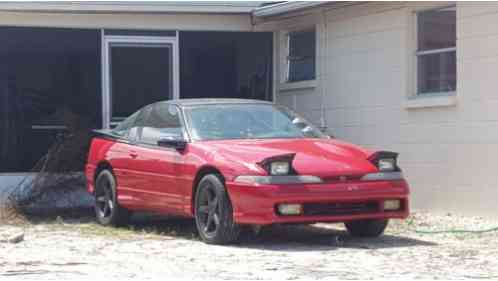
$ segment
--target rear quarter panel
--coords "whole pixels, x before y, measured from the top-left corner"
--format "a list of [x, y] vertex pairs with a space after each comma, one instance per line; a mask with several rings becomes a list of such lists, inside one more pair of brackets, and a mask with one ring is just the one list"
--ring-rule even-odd
[[98, 165], [102, 163], [109, 162], [108, 156], [110, 149], [115, 143], [113, 140], [96, 137], [92, 139], [88, 156], [87, 163], [85, 169], [85, 173], [87, 181], [87, 188], [90, 193], [93, 193], [95, 188], [95, 173]]

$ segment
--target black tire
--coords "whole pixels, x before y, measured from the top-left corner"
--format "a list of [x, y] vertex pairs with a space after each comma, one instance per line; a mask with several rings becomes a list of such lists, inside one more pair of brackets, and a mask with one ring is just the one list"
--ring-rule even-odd
[[195, 219], [197, 229], [201, 238], [205, 243], [212, 244], [229, 244], [238, 240], [240, 232], [240, 226], [235, 223], [233, 219], [233, 211], [231, 203], [224, 185], [218, 176], [214, 174], [209, 174], [202, 178], [197, 187], [195, 198]]
[[121, 226], [127, 224], [131, 213], [126, 209], [120, 206], [117, 201], [116, 190], [116, 183], [115, 178], [111, 171], [107, 170], [102, 170], [98, 175], [95, 184], [95, 210], [97, 222], [102, 225], [107, 226]]
[[383, 234], [388, 224], [388, 219], [373, 219], [371, 220], [358, 220], [347, 222], [345, 224], [347, 230], [352, 236], [357, 237], [377, 237]]

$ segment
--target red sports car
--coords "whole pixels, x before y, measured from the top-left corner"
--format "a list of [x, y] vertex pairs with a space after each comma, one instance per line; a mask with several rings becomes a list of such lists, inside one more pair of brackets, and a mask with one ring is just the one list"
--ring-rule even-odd
[[165, 214], [194, 217], [200, 237], [207, 243], [224, 244], [237, 240], [242, 226], [288, 223], [342, 222], [353, 236], [380, 236], [391, 218], [406, 218], [409, 213], [409, 188], [397, 164], [397, 153], [384, 151], [371, 151], [326, 136], [304, 119], [284, 107], [264, 101], [228, 99], [186, 99], [160, 102], [146, 106], [127, 118], [112, 130], [100, 130], [92, 141], [86, 168], [88, 191], [95, 195], [95, 209], [98, 222], [104, 225], [125, 225], [132, 211], [146, 211]]

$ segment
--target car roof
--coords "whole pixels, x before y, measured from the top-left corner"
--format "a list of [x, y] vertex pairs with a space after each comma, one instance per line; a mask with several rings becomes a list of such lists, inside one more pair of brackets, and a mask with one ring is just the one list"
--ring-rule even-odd
[[250, 99], [223, 98], [197, 98], [193, 99], [178, 99], [163, 101], [158, 103], [166, 103], [173, 104], [177, 105], [181, 107], [188, 106], [206, 105], [223, 104], [269, 104], [269, 105], [273, 104], [272, 102], [260, 100]]

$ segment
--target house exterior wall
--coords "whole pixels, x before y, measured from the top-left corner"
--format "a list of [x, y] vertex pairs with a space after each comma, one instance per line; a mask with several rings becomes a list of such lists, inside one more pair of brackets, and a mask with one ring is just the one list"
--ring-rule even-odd
[[[400, 164], [412, 188], [413, 207], [417, 209], [430, 209], [435, 211], [487, 215], [495, 215], [498, 208], [495, 203], [498, 196], [498, 175], [494, 163], [498, 156], [498, 96], [495, 85], [498, 75], [498, 3], [457, 2], [457, 90], [455, 96], [412, 99], [415, 93], [415, 11], [447, 5], [452, 3], [378, 3], [354, 4], [337, 8], [325, 6], [294, 14], [260, 20], [255, 27], [260, 30], [274, 30], [278, 39], [275, 49], [277, 55], [275, 100], [296, 110], [318, 125], [325, 121], [329, 132], [339, 138], [368, 147], [400, 152]], [[316, 24], [317, 36], [317, 53], [316, 80], [296, 83], [285, 83], [286, 53], [286, 33], [296, 28], [303, 28]]]
[[251, 19], [248, 14], [216, 14], [194, 13], [76, 13], [25, 12], [25, 11], [14, 12], [8, 11], [0, 11], [0, 26], [15, 26], [48, 27], [85, 28], [132, 29], [159, 30], [176, 30], [223, 31], [248, 31], [252, 30]]

